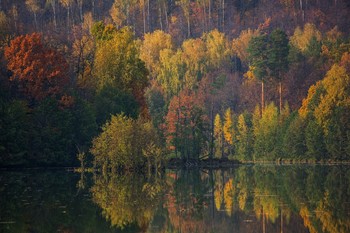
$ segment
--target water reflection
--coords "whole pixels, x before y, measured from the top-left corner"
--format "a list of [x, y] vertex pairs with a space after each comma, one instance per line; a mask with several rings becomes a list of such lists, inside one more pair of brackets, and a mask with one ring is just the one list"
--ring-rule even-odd
[[101, 207], [103, 216], [112, 224], [110, 225], [123, 229], [128, 226], [136, 225], [140, 231], [145, 231], [148, 227], [150, 222], [155, 214], [157, 207], [160, 203], [161, 194], [165, 189], [165, 185], [159, 177], [155, 176], [147, 179], [143, 176], [139, 174], [128, 174], [120, 175], [117, 174], [113, 175], [97, 176], [95, 183], [92, 187], [91, 190], [93, 201]]
[[312, 232], [320, 232], [341, 233], [350, 232], [350, 170], [345, 166], [271, 166], [238, 166], [232, 169], [220, 170], [169, 170], [162, 174], [149, 177], [139, 174], [94, 174], [75, 174], [64, 172], [36, 172], [26, 173], [6, 172], [0, 173], [0, 232], [223, 232]]

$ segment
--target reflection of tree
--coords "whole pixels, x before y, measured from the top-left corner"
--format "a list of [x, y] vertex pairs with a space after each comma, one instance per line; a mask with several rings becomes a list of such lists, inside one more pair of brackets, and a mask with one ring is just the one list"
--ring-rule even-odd
[[147, 229], [148, 226], [154, 215], [159, 202], [159, 198], [163, 188], [159, 178], [153, 177], [147, 180], [140, 174], [133, 174], [119, 175], [115, 174], [110, 176], [101, 176], [97, 178], [91, 190], [93, 197], [93, 201], [101, 207], [103, 215], [106, 219], [110, 221], [112, 225], [121, 228], [132, 226], [136, 224], [141, 229]]
[[310, 233], [316, 233], [320, 230], [315, 227], [315, 223], [309, 210], [306, 206], [302, 206], [299, 213], [303, 220], [304, 224], [308, 229]]
[[[92, 189], [93, 199], [103, 210], [103, 215], [111, 221], [112, 225], [120, 227], [137, 226], [139, 230], [153, 232], [230, 232], [234, 228], [241, 232], [283, 232], [289, 227], [295, 232], [338, 232], [342, 233], [349, 232], [350, 226], [348, 221], [349, 215], [345, 201], [349, 199], [349, 179], [345, 171], [336, 167], [258, 166], [242, 166], [229, 170], [201, 171], [197, 170], [185, 171], [167, 171], [165, 180], [152, 178], [147, 181], [139, 176], [125, 176], [99, 177]], [[164, 189], [167, 194], [164, 196], [163, 205], [158, 206], [160, 195]]]
[[226, 213], [230, 216], [232, 215], [233, 205], [233, 199], [234, 195], [233, 182], [232, 178], [225, 183], [224, 190], [224, 201]]
[[238, 205], [239, 209], [247, 213], [247, 212], [253, 208], [252, 204], [253, 202], [253, 197], [254, 181], [253, 172], [251, 168], [245, 166], [238, 168], [236, 175], [237, 185], [237, 197]]
[[[205, 222], [202, 220], [205, 218], [204, 214], [208, 208], [209, 198], [203, 195], [208, 192], [208, 187], [205, 181], [201, 180], [202, 176], [201, 178], [199, 171], [183, 171], [178, 174], [172, 176], [176, 178], [174, 179], [170, 189], [165, 201], [165, 205], [168, 211], [169, 216], [169, 220], [171, 227], [176, 229], [180, 232], [205, 232], [206, 226]], [[206, 181], [208, 181], [208, 176], [204, 175]]]
[[316, 218], [320, 221], [323, 231], [333, 233], [342, 233], [349, 232], [350, 228], [349, 213], [349, 203], [346, 201], [350, 200], [349, 186], [350, 176], [346, 173], [347, 167], [340, 169], [334, 168], [329, 172], [325, 181], [325, 188], [323, 196], [321, 200], [319, 200], [317, 207], [315, 211]]
[[216, 170], [218, 171], [213, 171], [215, 179], [214, 192], [214, 197], [216, 210], [220, 211], [223, 203], [224, 198], [223, 189], [224, 184], [223, 183], [223, 171], [221, 170]]
[[255, 186], [254, 209], [257, 215], [263, 214], [263, 218], [265, 218], [272, 222], [276, 221], [282, 209], [279, 203], [285, 203], [283, 210], [283, 214], [285, 214], [285, 218], [290, 218], [290, 214], [291, 210], [298, 212], [303, 221], [304, 226], [308, 228], [309, 232], [349, 232], [350, 228], [349, 215], [345, 201], [350, 199], [348, 190], [349, 186], [349, 179], [343, 167], [292, 167], [287, 169], [282, 167], [255, 167]]
[[275, 222], [279, 215], [279, 208], [280, 198], [277, 194], [277, 190], [276, 185], [277, 180], [276, 170], [272, 167], [265, 167], [261, 168], [257, 167], [254, 175], [256, 179], [255, 186], [254, 209], [256, 214], [260, 217], [260, 212], [263, 216], [262, 217], [267, 219], [273, 223]]

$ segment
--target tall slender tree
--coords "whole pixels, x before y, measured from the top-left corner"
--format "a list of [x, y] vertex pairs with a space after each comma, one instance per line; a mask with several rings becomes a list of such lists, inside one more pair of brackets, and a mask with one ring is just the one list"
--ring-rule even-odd
[[268, 56], [268, 63], [267, 65], [271, 73], [271, 76], [278, 81], [279, 85], [279, 107], [280, 113], [282, 110], [282, 88], [283, 74], [287, 71], [288, 67], [289, 41], [287, 36], [285, 32], [280, 29], [276, 29], [269, 35]]
[[261, 111], [263, 112], [265, 99], [264, 88], [264, 84], [267, 80], [267, 68], [266, 70], [268, 58], [267, 49], [268, 36], [265, 33], [264, 35], [260, 35], [252, 38], [249, 43], [247, 50], [249, 54], [248, 58], [250, 62], [250, 70], [253, 74], [254, 77], [261, 81]]

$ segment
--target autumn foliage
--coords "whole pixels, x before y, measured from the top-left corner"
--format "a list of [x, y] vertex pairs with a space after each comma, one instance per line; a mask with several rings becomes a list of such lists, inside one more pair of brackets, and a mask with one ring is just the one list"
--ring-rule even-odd
[[39, 101], [49, 96], [59, 96], [67, 85], [69, 80], [68, 75], [68, 64], [63, 56], [55, 50], [47, 46], [43, 43], [41, 35], [37, 33], [32, 33], [34, 34], [19, 36], [10, 42], [10, 46], [5, 49], [5, 58], [7, 59], [8, 63], [7, 67], [12, 73], [10, 80], [14, 82], [27, 99]]
[[194, 157], [198, 156], [202, 148], [203, 138], [203, 131], [205, 123], [207, 120], [203, 113], [201, 98], [197, 98], [196, 94], [187, 90], [183, 90], [178, 96], [174, 96], [170, 102], [169, 107], [168, 113], [165, 118], [166, 122], [165, 130], [168, 144], [170, 150], [174, 150], [180, 152], [182, 158], [188, 158], [194, 156]]

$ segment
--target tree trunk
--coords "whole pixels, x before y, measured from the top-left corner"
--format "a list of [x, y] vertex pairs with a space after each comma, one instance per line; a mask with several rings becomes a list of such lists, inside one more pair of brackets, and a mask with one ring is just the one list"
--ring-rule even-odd
[[169, 28], [168, 15], [168, 10], [166, 4], [166, 2], [164, 2], [164, 9], [166, 24], [166, 28], [167, 32]]
[[79, 7], [80, 19], [82, 23], [83, 21], [83, 0], [79, 0]]
[[204, 0], [203, 2], [203, 24], [202, 28], [203, 26], [202, 33], [203, 34], [206, 30], [206, 26], [207, 22], [206, 15], [206, 5]]
[[35, 29], [38, 30], [37, 20], [37, 16], [35, 11], [33, 14], [34, 14], [34, 17]]
[[163, 31], [162, 16], [161, 2], [160, 4], [159, 2], [159, 9], [158, 7], [159, 11], [159, 21], [161, 30]]
[[282, 209], [283, 211], [282, 206], [280, 212], [281, 219], [280, 223], [281, 223], [280, 229], [281, 227], [280, 233], [283, 233], [283, 214]]
[[214, 120], [213, 101], [213, 97], [211, 97], [211, 135], [210, 152], [209, 157], [211, 160], [214, 156]]
[[94, 18], [95, 12], [95, 0], [91, 0], [92, 8], [92, 15]]
[[224, 32], [225, 28], [225, 0], [222, 0], [222, 32]]
[[147, 156], [148, 171], [149, 178], [151, 175], [151, 170], [152, 172], [151, 165], [151, 160], [149, 156]]
[[148, 10], [147, 8], [148, 14], [147, 16], [148, 20], [148, 31], [150, 31], [151, 33], [152, 29], [151, 31], [150, 18], [150, 0], [146, 0], [148, 1]]
[[279, 108], [281, 114], [282, 111], [282, 83], [280, 80], [279, 85]]
[[53, 17], [55, 31], [57, 29], [57, 25], [56, 14], [56, 0], [53, 0], [51, 4], [52, 5], [53, 13]]
[[143, 15], [143, 27], [144, 35], [146, 32], [146, 8], [145, 10], [146, 6], [145, 8], [145, 2], [143, 2], [143, 7], [142, 11]]
[[69, 32], [70, 24], [70, 8], [71, 7], [67, 6], [67, 28]]
[[261, 114], [263, 114], [264, 108], [264, 101], [265, 103], [264, 96], [264, 81], [261, 81]]
[[188, 34], [188, 38], [190, 38], [191, 34], [190, 20], [190, 15], [189, 13], [187, 20]]
[[305, 19], [305, 14], [303, 4], [303, 0], [299, 0], [300, 9], [302, 13], [302, 20], [304, 23]]
[[262, 208], [262, 220], [263, 224], [262, 222], [263, 228], [263, 233], [266, 233], [265, 216], [265, 215], [263, 207]]
[[211, 28], [211, 0], [209, 0], [209, 4], [208, 11], [209, 9], [208, 16], [208, 27], [210, 32]]
[[130, 13], [129, 8], [130, 10], [129, 2], [126, 7], [126, 12], [127, 24], [129, 27], [130, 23]]

